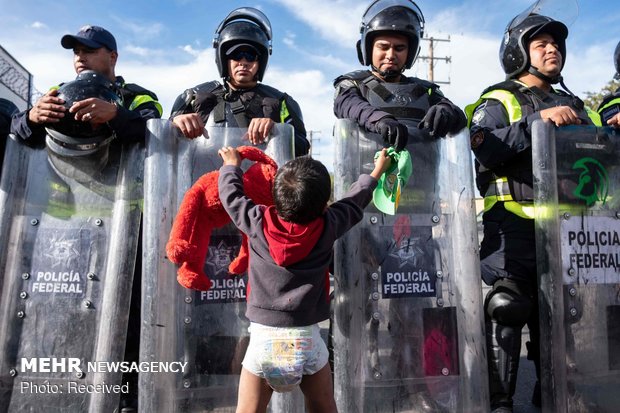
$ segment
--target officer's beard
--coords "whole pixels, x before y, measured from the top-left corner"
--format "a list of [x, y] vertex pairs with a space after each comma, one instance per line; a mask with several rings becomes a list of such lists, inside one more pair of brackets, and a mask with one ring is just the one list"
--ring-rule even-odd
[[371, 65], [372, 70], [380, 75], [382, 79], [383, 79], [387, 82], [393, 82], [398, 80], [404, 70], [404, 68], [400, 70], [387, 70], [383, 71], [379, 69], [373, 65]]

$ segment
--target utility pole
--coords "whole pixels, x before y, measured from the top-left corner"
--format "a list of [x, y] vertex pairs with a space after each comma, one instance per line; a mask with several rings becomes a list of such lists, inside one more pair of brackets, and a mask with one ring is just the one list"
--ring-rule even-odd
[[315, 137], [315, 134], [321, 134], [321, 131], [315, 130], [312, 130], [308, 131], [308, 138], [310, 145], [310, 155], [314, 157], [316, 156], [320, 156], [320, 153], [314, 151], [314, 141], [320, 141], [320, 137]]
[[429, 49], [428, 56], [419, 56], [418, 59], [430, 61], [429, 62], [428, 80], [434, 83], [441, 84], [450, 84], [450, 80], [446, 81], [435, 81], [434, 76], [434, 68], [436, 60], [441, 60], [447, 63], [451, 63], [451, 56], [435, 57], [434, 52], [435, 42], [450, 42], [450, 36], [446, 39], [436, 38], [432, 37], [426, 38], [422, 38], [422, 40], [429, 41]]

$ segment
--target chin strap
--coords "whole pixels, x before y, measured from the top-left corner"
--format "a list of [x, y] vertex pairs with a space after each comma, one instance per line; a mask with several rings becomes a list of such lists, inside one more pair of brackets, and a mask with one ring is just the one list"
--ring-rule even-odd
[[583, 101], [578, 97], [571, 92], [565, 84], [562, 77], [560, 76], [559, 82], [561, 86], [571, 97], [573, 101], [574, 106], [580, 110], [583, 110], [585, 105]]
[[388, 82], [392, 81], [397, 80], [404, 70], [404, 66], [400, 71], [394, 70], [392, 70], [382, 71], [373, 65], [371, 65], [371, 70], [379, 74], [384, 80]]
[[558, 84], [571, 96], [574, 106], [580, 110], [584, 110], [584, 102], [571, 91], [565, 84], [562, 76], [559, 73], [557, 76], [551, 77], [547, 76], [543, 74], [534, 66], [530, 66], [528, 70], [529, 73], [550, 84]]
[[535, 67], [531, 65], [530, 66], [527, 72], [546, 82], [550, 84], [556, 84], [562, 82], [562, 77], [559, 73], [557, 76], [551, 77], [547, 76], [542, 73]]

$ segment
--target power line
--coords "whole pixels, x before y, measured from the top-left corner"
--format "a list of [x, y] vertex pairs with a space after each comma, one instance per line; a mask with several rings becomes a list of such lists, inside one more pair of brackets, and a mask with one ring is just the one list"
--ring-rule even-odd
[[421, 39], [429, 42], [428, 56], [419, 56], [418, 59], [428, 61], [429, 65], [428, 80], [434, 83], [441, 84], [450, 84], [450, 78], [446, 81], [434, 81], [434, 73], [435, 61], [443, 61], [446, 63], [451, 63], [451, 56], [444, 56], [438, 57], [434, 55], [435, 42], [450, 42], [450, 36], [446, 39], [430, 37]]

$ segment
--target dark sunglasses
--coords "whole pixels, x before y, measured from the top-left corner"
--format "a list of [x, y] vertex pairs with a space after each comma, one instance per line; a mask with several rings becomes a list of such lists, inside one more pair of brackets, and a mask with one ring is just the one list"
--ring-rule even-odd
[[254, 62], [258, 60], [259, 56], [256, 52], [252, 51], [247, 51], [243, 50], [245, 51], [237, 51], [233, 52], [230, 56], [231, 59], [236, 61], [240, 61], [244, 59], [248, 62]]

